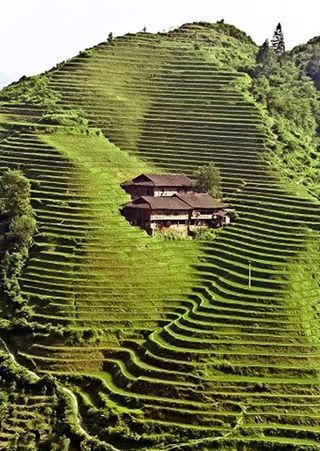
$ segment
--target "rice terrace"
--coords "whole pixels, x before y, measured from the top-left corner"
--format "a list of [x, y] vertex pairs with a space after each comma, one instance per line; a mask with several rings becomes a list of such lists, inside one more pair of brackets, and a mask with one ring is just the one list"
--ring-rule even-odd
[[[1, 260], [0, 323], [0, 450], [111, 450], [231, 450], [255, 451], [274, 450], [320, 450], [320, 71], [320, 37], [285, 52], [280, 23], [271, 42], [259, 46], [244, 32], [221, 21], [188, 23], [168, 32], [151, 33], [146, 30], [115, 37], [110, 33], [105, 41], [37, 76], [23, 77], [0, 91], [0, 256]], [[221, 193], [191, 188], [196, 174], [209, 167], [215, 169]], [[125, 187], [129, 183], [150, 187], [132, 199]], [[125, 218], [121, 209], [135, 206], [133, 217]], [[150, 216], [135, 222], [138, 207]], [[177, 233], [180, 226], [189, 233]]]

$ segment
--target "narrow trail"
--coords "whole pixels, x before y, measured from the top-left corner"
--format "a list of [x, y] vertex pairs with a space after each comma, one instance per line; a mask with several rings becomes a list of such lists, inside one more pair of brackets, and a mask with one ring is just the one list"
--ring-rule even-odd
[[[80, 436], [81, 434], [85, 439], [95, 441], [95, 442], [99, 441], [99, 446], [105, 446], [105, 449], [109, 451], [122, 451], [117, 448], [105, 442], [100, 441], [96, 436], [92, 436], [86, 431], [82, 425], [82, 418], [80, 414], [79, 409], [78, 401], [76, 396], [71, 389], [65, 387], [60, 383], [56, 379], [56, 385], [58, 390], [66, 394], [70, 398], [74, 416], [76, 420], [76, 427]], [[17, 366], [23, 370], [37, 382], [42, 378], [33, 371], [30, 370], [18, 362], [13, 352], [11, 352], [8, 346], [4, 340], [0, 336], [0, 343], [3, 349], [8, 355], [13, 364]]]

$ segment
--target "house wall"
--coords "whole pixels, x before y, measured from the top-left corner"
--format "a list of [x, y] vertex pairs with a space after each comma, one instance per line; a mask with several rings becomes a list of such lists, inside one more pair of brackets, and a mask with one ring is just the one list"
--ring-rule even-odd
[[133, 225], [146, 229], [151, 226], [150, 225], [150, 215], [149, 211], [130, 208], [123, 208], [122, 212], [125, 218]]
[[129, 194], [130, 194], [132, 199], [134, 199], [143, 196], [153, 196], [157, 197], [162, 196], [171, 196], [178, 193], [185, 193], [192, 192], [192, 189], [185, 187], [157, 187], [149, 186], [130, 185], [122, 188]]
[[135, 199], [142, 196], [153, 196], [154, 194], [154, 189], [153, 187], [137, 186], [127, 186], [126, 188], [125, 186], [125, 191], [129, 194], [130, 194], [132, 199]]
[[169, 220], [178, 221], [176, 220], [186, 221], [190, 218], [189, 217], [188, 213], [172, 214], [158, 213], [156, 214], [152, 214], [150, 218], [151, 221], [171, 221]]
[[176, 188], [162, 188], [156, 187], [154, 191], [154, 195], [155, 197], [166, 196], [171, 196], [177, 193], [178, 192]]
[[154, 196], [158, 197], [161, 196], [171, 196], [178, 193], [184, 193], [191, 192], [192, 190], [186, 187], [177, 188], [175, 187], [156, 187], [154, 190]]
[[219, 216], [213, 218], [214, 213], [212, 210], [209, 215], [208, 210], [202, 211], [181, 211], [159, 210], [153, 212], [145, 209], [133, 208], [123, 208], [122, 213], [125, 217], [132, 225], [140, 227], [145, 230], [151, 235], [154, 231], [163, 232], [171, 230], [175, 230], [187, 233], [189, 229], [192, 230], [198, 228], [206, 228], [210, 227], [215, 228], [219, 228], [230, 223], [230, 216]]
[[178, 231], [183, 234], [187, 234], [188, 231], [189, 213], [188, 211], [172, 211], [159, 211], [151, 213], [150, 222], [150, 227], [152, 232], [163, 233], [170, 230], [174, 231]]

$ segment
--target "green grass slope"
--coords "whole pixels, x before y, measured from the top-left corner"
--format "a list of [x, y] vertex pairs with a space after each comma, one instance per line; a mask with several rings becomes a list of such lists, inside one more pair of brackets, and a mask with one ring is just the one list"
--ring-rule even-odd
[[[94, 436], [120, 449], [189, 449], [196, 450], [219, 449], [317, 449], [320, 431], [319, 322], [319, 255], [320, 203], [275, 170], [269, 147], [273, 145], [272, 120], [250, 94], [250, 79], [241, 69], [253, 65], [257, 49], [248, 36], [226, 24], [192, 24], [170, 33], [128, 35], [90, 49], [41, 77], [25, 80], [2, 91], [0, 159], [2, 167], [20, 168], [32, 181], [32, 202], [37, 218], [37, 232], [28, 262], [20, 278], [21, 289], [31, 308], [29, 315], [11, 334], [11, 343], [18, 352], [19, 361], [40, 374], [52, 374], [77, 393], [83, 426]], [[130, 227], [119, 213], [119, 206], [129, 198], [119, 187], [121, 181], [143, 171], [169, 171], [191, 173], [196, 167], [213, 160], [222, 172], [224, 196], [235, 206], [240, 218], [210, 241], [171, 241], [148, 237], [142, 230]], [[248, 286], [248, 263], [252, 266], [252, 287]]]

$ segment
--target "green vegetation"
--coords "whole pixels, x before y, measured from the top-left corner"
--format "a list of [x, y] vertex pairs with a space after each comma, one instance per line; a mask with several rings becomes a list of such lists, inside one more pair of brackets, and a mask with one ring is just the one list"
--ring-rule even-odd
[[51, 111], [48, 111], [43, 114], [41, 118], [41, 122], [45, 124], [54, 125], [58, 125], [66, 127], [74, 127], [78, 130], [88, 130], [88, 121], [85, 116], [84, 112], [80, 110], [74, 110], [76, 109], [66, 111], [55, 108]]
[[305, 44], [299, 45], [293, 49], [290, 53], [292, 59], [296, 65], [298, 69], [300, 74], [303, 76], [307, 75], [314, 83], [315, 86], [319, 91], [320, 87], [320, 37], [315, 37]]
[[44, 75], [39, 76], [29, 77], [23, 77], [17, 82], [13, 83], [1, 91], [0, 96], [0, 101], [12, 101], [13, 98], [15, 103], [21, 103], [40, 104], [46, 107], [54, 105], [59, 98], [58, 94], [50, 88], [48, 78]]
[[255, 66], [247, 70], [251, 78], [250, 92], [255, 101], [263, 105], [268, 113], [268, 118], [265, 114], [266, 128], [269, 134], [270, 148], [273, 152], [268, 158], [273, 166], [287, 182], [293, 182], [298, 186], [303, 186], [316, 195], [320, 195], [319, 161], [318, 148], [319, 142], [318, 131], [320, 123], [320, 99], [319, 94], [306, 76], [300, 76], [299, 71], [292, 61], [289, 55], [285, 55], [278, 59], [273, 51], [267, 48], [261, 48], [257, 54], [257, 62]]
[[204, 166], [200, 167], [194, 172], [193, 177], [195, 180], [196, 188], [201, 192], [206, 192], [215, 198], [222, 199], [222, 182], [219, 168], [215, 164], [211, 162], [209, 164]]
[[[308, 339], [314, 347], [318, 347], [320, 342], [320, 337], [318, 323], [318, 319], [320, 312], [319, 294], [320, 284], [320, 261], [318, 257], [320, 249], [320, 239], [319, 234], [307, 229], [306, 234], [307, 238], [305, 246], [288, 267], [288, 277], [291, 289], [287, 292], [288, 306], [298, 306], [298, 311], [301, 311], [301, 315], [296, 320], [304, 325]], [[301, 287], [308, 296], [301, 298], [300, 293]]]
[[[68, 432], [65, 424], [61, 421], [61, 417], [65, 414], [65, 407], [59, 396], [55, 382], [52, 378], [45, 377], [36, 381], [26, 372], [13, 363], [8, 359], [4, 357], [4, 353], [0, 353], [0, 425], [1, 429], [0, 440], [2, 449], [18, 450], [23, 447], [29, 450], [55, 450], [70, 449], [63, 447], [65, 443], [70, 442], [64, 432]], [[79, 444], [82, 439], [78, 438], [73, 442]]]
[[[30, 201], [30, 183], [26, 177], [19, 171], [11, 171], [9, 170], [2, 175], [0, 179], [0, 214], [8, 220], [8, 231], [6, 234], [4, 242], [4, 256], [2, 261], [1, 276], [1, 285], [4, 296], [12, 303], [20, 305], [27, 305], [27, 300], [22, 297], [19, 280], [24, 266], [29, 256], [29, 249], [32, 243], [36, 227], [36, 223]], [[2, 314], [7, 317], [5, 310], [8, 306], [4, 304]], [[15, 306], [15, 312], [10, 312], [15, 316], [19, 313]], [[23, 315], [27, 313], [27, 309], [23, 309]]]
[[[13, 442], [15, 431], [24, 432], [32, 447], [50, 441], [53, 449], [125, 449], [140, 450], [175, 449], [317, 450], [320, 435], [319, 322], [319, 202], [304, 190], [318, 191], [317, 172], [318, 94], [310, 80], [301, 76], [288, 53], [278, 59], [266, 44], [260, 51], [249, 37], [224, 22], [187, 24], [171, 32], [130, 34], [96, 46], [40, 77], [41, 83], [28, 79], [4, 92], [0, 109], [1, 126], [0, 165], [13, 171], [20, 168], [31, 183], [30, 199], [19, 195], [19, 220], [13, 222], [10, 236], [8, 218], [1, 223], [2, 234], [23, 244], [31, 241], [32, 226], [22, 217], [23, 205], [31, 205], [38, 221], [29, 255], [17, 277], [22, 298], [28, 300], [25, 318], [17, 323], [7, 314], [8, 331], [5, 338], [21, 363], [54, 384], [46, 396], [51, 412], [40, 410], [37, 421], [48, 425], [47, 437], [28, 436], [33, 431], [21, 406], [10, 417], [8, 436], [0, 435], [0, 445]], [[224, 197], [229, 199], [239, 216], [231, 227], [197, 240], [164, 240], [129, 225], [118, 210], [129, 199], [119, 183], [142, 172], [181, 172], [191, 175], [195, 169], [210, 165], [219, 170]], [[35, 418], [34, 398], [39, 396], [38, 385], [29, 381], [24, 393]], [[60, 388], [67, 387], [77, 396], [81, 428], [76, 418], [77, 402]], [[0, 368], [1, 378], [11, 367], [6, 358]], [[1, 390], [11, 396], [7, 384]], [[15, 381], [19, 394], [22, 387]]]
[[24, 177], [21, 171], [7, 171], [0, 177], [0, 215], [7, 216], [11, 219], [17, 216], [27, 215], [27, 216], [31, 214], [30, 196], [30, 183], [28, 179]]
[[[121, 277], [122, 282], [125, 287], [131, 286], [131, 290], [141, 289], [139, 303], [146, 307], [149, 299], [165, 296], [168, 300], [173, 287], [183, 291], [187, 280], [191, 281], [193, 276], [190, 270], [192, 263], [192, 254], [197, 252], [196, 244], [188, 243], [168, 243], [156, 237], [150, 243], [146, 244], [146, 234], [138, 228], [135, 231], [119, 213], [122, 204], [128, 201], [129, 197], [120, 187], [121, 182], [133, 178], [136, 174], [146, 172], [153, 173], [156, 169], [119, 150], [102, 136], [85, 136], [75, 133], [67, 135], [63, 132], [39, 136], [46, 144], [58, 151], [78, 166], [77, 182], [82, 186], [81, 195], [87, 197], [86, 213], [90, 218], [90, 235], [86, 238], [99, 243], [99, 247], [87, 252], [88, 264], [95, 262], [95, 278], [110, 282]], [[108, 259], [108, 265], [103, 260], [99, 265], [98, 256], [101, 260], [103, 248]], [[152, 272], [145, 264], [145, 258], [153, 262]], [[120, 245], [128, 240], [127, 248], [124, 256]], [[143, 293], [143, 288], [150, 279], [149, 289]], [[111, 243], [113, 250], [113, 256], [107, 254]], [[157, 274], [157, 283], [152, 283], [153, 274]], [[82, 274], [85, 270], [85, 259], [83, 260]], [[174, 271], [176, 267], [180, 268], [179, 272]], [[175, 295], [180, 291], [174, 290]]]

